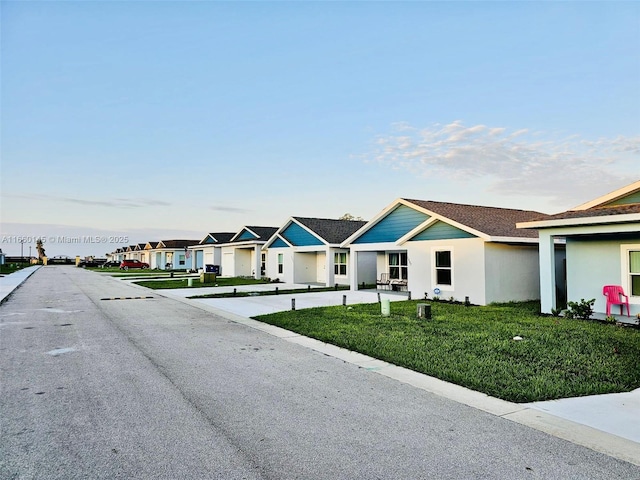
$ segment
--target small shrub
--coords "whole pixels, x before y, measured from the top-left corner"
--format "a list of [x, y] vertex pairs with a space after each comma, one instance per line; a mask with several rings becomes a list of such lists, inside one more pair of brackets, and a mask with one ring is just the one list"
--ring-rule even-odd
[[611, 315], [609, 315], [605, 318], [605, 322], [608, 323], [616, 323], [616, 317]]
[[590, 319], [593, 314], [593, 307], [595, 303], [595, 299], [588, 300], [582, 299], [578, 302], [567, 301], [568, 309], [565, 314], [565, 317], [568, 318], [574, 319], [574, 318], [587, 320]]

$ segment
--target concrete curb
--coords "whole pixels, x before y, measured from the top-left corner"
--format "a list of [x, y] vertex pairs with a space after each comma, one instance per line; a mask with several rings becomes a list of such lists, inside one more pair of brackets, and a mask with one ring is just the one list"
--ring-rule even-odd
[[229, 320], [314, 350], [409, 385], [520, 424], [621, 460], [640, 466], [640, 443], [547, 413], [525, 405], [505, 401], [401, 367], [355, 352], [329, 344], [274, 326], [218, 309], [206, 304], [154, 290], [155, 294], [187, 304]]

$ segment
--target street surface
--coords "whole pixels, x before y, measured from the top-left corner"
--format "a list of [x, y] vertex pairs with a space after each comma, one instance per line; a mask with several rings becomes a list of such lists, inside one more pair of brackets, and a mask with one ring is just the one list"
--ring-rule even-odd
[[639, 467], [363, 369], [139, 287], [71, 266], [52, 266], [39, 269], [0, 306], [0, 479], [435, 479], [640, 479]]

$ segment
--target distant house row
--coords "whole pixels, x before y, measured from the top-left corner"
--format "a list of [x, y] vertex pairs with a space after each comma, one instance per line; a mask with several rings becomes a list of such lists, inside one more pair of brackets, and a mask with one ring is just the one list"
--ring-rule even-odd
[[110, 254], [113, 260], [133, 258], [149, 263], [151, 268], [200, 269], [209, 264], [218, 266], [221, 275], [263, 277], [299, 284], [349, 285], [351, 289], [373, 286], [411, 292], [415, 298], [439, 296], [483, 305], [494, 302], [540, 299], [543, 313], [564, 306], [567, 300], [596, 299], [595, 311], [606, 311], [602, 288], [606, 284], [622, 285], [629, 297], [633, 314], [640, 312], [640, 180], [628, 186], [563, 213], [552, 215], [531, 211], [400, 198], [395, 200], [368, 221], [291, 217], [280, 227], [245, 226], [238, 232], [209, 233], [201, 240], [165, 240], [121, 248]]

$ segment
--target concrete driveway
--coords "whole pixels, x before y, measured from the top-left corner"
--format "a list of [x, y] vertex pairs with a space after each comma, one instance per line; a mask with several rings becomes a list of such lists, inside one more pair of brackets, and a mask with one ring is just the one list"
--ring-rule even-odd
[[[244, 296], [235, 298], [192, 299], [192, 301], [206, 305], [241, 316], [250, 317], [290, 310], [292, 309], [292, 300], [295, 300], [295, 309], [301, 309], [325, 306], [342, 305], [344, 301], [348, 305], [378, 302], [378, 292], [374, 290], [312, 292], [315, 287], [311, 286], [311, 293], [299, 293], [293, 294]], [[308, 289], [309, 285], [280, 283], [276, 284], [252, 285], [233, 287], [192, 288], [168, 290], [159, 290], [155, 292], [165, 295], [184, 298], [195, 295], [232, 292], [236, 288], [238, 292], [249, 292], [272, 291], [277, 287], [281, 291], [293, 289]], [[391, 302], [407, 300], [407, 294], [399, 292], [380, 292], [380, 299], [387, 299]]]

